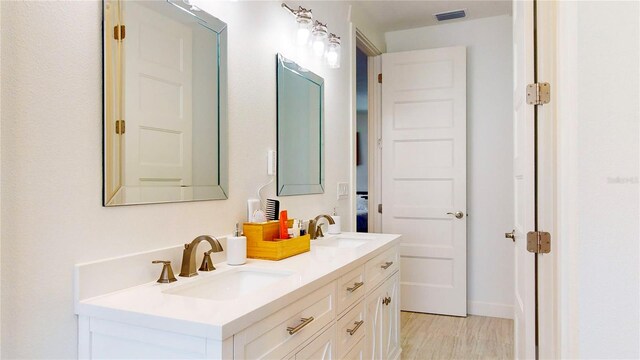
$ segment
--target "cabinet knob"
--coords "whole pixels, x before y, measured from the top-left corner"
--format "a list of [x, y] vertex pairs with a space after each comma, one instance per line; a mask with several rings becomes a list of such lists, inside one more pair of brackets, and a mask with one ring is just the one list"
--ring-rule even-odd
[[381, 268], [386, 270], [387, 269], [392, 265], [393, 265], [393, 261], [389, 262], [385, 262], [385, 264], [380, 266], [382, 267]]
[[383, 304], [388, 306], [391, 302], [391, 298], [390, 297], [386, 297], [382, 299], [382, 304]]

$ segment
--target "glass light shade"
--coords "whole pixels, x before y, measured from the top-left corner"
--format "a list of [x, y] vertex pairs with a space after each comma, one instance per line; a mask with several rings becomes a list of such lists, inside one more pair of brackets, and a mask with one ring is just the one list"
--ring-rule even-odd
[[305, 19], [297, 19], [298, 25], [296, 37], [296, 41], [297, 45], [302, 46], [307, 44], [308, 42], [309, 37], [311, 33], [311, 20]]
[[325, 43], [324, 38], [314, 36], [312, 46], [314, 54], [318, 56], [322, 56], [324, 53], [325, 47]]
[[326, 24], [323, 24], [318, 21], [316, 21], [313, 27], [312, 34], [312, 48], [315, 55], [320, 57], [324, 55], [325, 49], [325, 44], [328, 37], [327, 27]]
[[329, 68], [335, 69], [340, 67], [341, 57], [341, 52], [340, 39], [336, 36], [332, 34], [329, 38], [326, 55], [327, 65], [328, 63]]

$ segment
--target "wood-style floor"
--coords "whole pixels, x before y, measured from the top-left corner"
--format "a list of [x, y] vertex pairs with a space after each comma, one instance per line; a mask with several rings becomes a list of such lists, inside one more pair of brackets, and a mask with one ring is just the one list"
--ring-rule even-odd
[[469, 316], [465, 318], [406, 312], [401, 312], [401, 344], [403, 360], [418, 359], [513, 359], [513, 320], [476, 316]]

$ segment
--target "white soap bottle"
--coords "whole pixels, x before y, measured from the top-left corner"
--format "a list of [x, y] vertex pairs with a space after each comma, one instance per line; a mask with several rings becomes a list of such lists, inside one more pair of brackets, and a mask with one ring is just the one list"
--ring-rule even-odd
[[246, 263], [246, 237], [240, 235], [239, 225], [237, 222], [235, 231], [234, 236], [227, 238], [227, 265], [241, 265]]
[[333, 216], [331, 216], [334, 221], [334, 224], [329, 224], [328, 227], [328, 234], [333, 234], [331, 235], [339, 234], [341, 233], [341, 229], [340, 216], [338, 216], [336, 212], [336, 208], [335, 207], [332, 215]]

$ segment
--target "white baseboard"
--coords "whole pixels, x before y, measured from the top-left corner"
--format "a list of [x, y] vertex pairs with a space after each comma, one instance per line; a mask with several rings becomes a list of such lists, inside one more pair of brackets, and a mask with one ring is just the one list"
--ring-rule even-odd
[[502, 304], [473, 301], [468, 301], [468, 314], [475, 315], [493, 317], [511, 319], [513, 319], [513, 305]]

